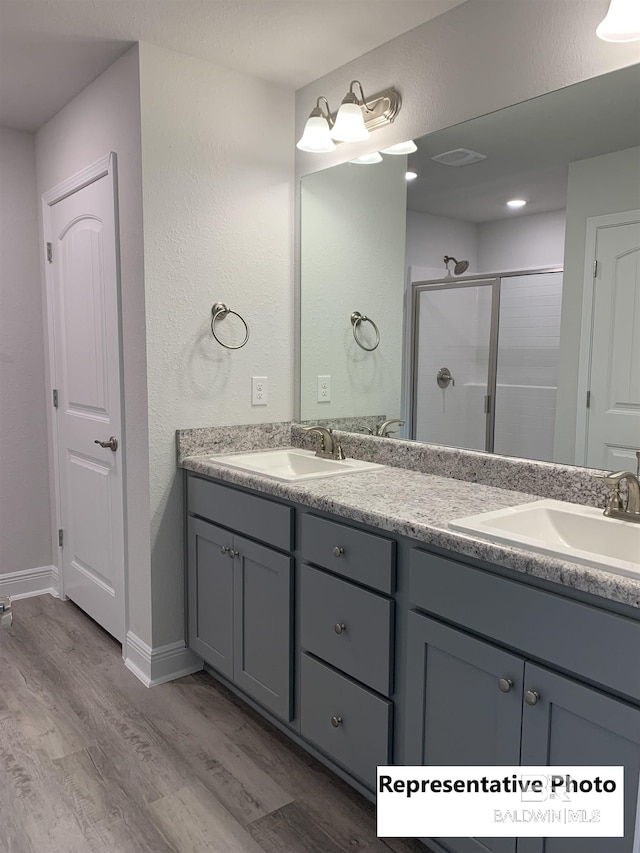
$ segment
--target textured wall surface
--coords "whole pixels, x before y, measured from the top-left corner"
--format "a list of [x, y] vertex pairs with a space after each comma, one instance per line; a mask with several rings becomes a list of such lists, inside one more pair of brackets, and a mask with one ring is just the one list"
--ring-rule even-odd
[[0, 128], [0, 573], [52, 565], [49, 497], [42, 301], [39, 264], [34, 138], [33, 134]]
[[138, 49], [136, 45], [117, 61], [37, 132], [36, 151], [39, 199], [41, 194], [112, 151], [118, 155], [123, 360], [124, 376], [125, 452], [128, 502], [126, 539], [128, 564], [129, 614], [129, 629], [146, 642], [151, 640], [148, 471], [144, 281], [142, 242], [142, 210]]
[[[293, 210], [293, 94], [277, 86], [144, 43], [140, 45], [150, 466], [153, 612], [153, 645], [170, 642], [183, 637], [183, 526], [182, 475], [176, 469], [175, 428], [285, 420], [292, 418], [292, 339], [294, 323], [292, 291]], [[244, 316], [252, 329], [249, 342], [242, 350], [227, 351], [211, 338], [211, 305], [221, 300]], [[269, 376], [269, 405], [252, 408], [250, 378], [255, 374]], [[237, 342], [242, 331], [234, 317], [220, 323], [220, 335]]]
[[[382, 163], [371, 165], [346, 164], [309, 176], [303, 181], [302, 208], [305, 225], [302, 232], [302, 313], [301, 418], [308, 419], [369, 415], [380, 411], [390, 417], [400, 417], [400, 407], [404, 274], [404, 246], [406, 203], [406, 156], [386, 156]], [[355, 310], [373, 319], [380, 331], [380, 344], [373, 352], [365, 352], [356, 343], [349, 318]], [[317, 375], [331, 375], [331, 401], [317, 402]], [[374, 346], [376, 338], [370, 323], [361, 323], [358, 332], [366, 346]]]

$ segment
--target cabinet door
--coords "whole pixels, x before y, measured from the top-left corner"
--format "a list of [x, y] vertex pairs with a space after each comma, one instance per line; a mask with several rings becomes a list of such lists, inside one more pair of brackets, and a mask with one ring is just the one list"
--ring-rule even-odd
[[[407, 733], [405, 763], [419, 765], [518, 765], [520, 756], [521, 710], [524, 660], [415, 612], [409, 613]], [[457, 853], [515, 853], [516, 840], [511, 838], [443, 838], [438, 840]], [[499, 679], [505, 679], [503, 687], [507, 692], [500, 690]]]
[[636, 826], [638, 803], [638, 786], [640, 770], [640, 709], [533, 664], [526, 664], [524, 689], [540, 694], [536, 705], [523, 705], [522, 765], [621, 765], [625, 767], [624, 789], [625, 799], [625, 838], [550, 838], [520, 839], [517, 853], [635, 853], [640, 849], [640, 830]]
[[229, 678], [233, 678], [233, 631], [232, 614], [234, 561], [227, 555], [232, 543], [232, 533], [199, 519], [189, 518], [188, 523], [188, 634], [190, 647], [209, 664]]
[[292, 660], [293, 656], [292, 585], [292, 558], [237, 536], [233, 544], [238, 556], [232, 561], [235, 567], [234, 586], [234, 680], [237, 685], [267, 708], [286, 720], [292, 720]]

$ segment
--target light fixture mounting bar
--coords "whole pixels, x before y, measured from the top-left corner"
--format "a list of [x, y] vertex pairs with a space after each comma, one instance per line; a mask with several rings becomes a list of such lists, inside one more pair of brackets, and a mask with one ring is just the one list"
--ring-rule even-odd
[[[390, 88], [369, 98], [361, 105], [363, 113], [364, 122], [367, 130], [371, 131], [384, 126], [393, 122], [400, 110], [402, 102], [400, 94], [395, 89]], [[331, 114], [330, 119], [330, 124], [335, 123], [337, 112]]]

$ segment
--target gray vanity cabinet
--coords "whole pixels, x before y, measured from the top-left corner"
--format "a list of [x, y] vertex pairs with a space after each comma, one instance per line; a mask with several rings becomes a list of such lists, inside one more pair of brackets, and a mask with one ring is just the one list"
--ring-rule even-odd
[[[188, 493], [188, 626], [189, 644], [206, 662], [267, 709], [286, 721], [293, 719], [293, 557], [238, 534], [238, 530], [252, 534], [255, 528], [264, 538], [289, 548], [292, 541], [292, 509], [279, 504], [196, 478], [190, 478]], [[236, 530], [226, 528], [197, 516], [219, 517]]]
[[625, 769], [624, 787], [625, 803], [625, 838], [553, 838], [519, 839], [517, 853], [604, 853], [636, 853], [640, 837], [634, 842], [634, 828], [637, 819], [638, 791], [640, 772], [640, 709], [573, 680], [533, 664], [526, 663], [524, 688], [539, 695], [534, 705], [523, 704], [523, 718], [521, 763], [536, 765], [623, 765]]
[[[521, 712], [524, 659], [440, 623], [413, 610], [409, 614], [408, 640], [407, 752], [404, 759], [408, 765], [516, 765], [520, 763]], [[439, 841], [459, 853], [515, 853], [516, 841], [512, 838], [444, 838]]]

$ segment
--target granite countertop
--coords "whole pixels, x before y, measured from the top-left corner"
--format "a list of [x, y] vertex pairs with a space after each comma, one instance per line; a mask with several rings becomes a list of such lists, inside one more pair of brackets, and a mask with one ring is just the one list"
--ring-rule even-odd
[[194, 456], [181, 459], [181, 467], [217, 479], [295, 502], [454, 552], [577, 590], [640, 609], [640, 581], [529, 551], [486, 541], [449, 529], [449, 520], [539, 500], [539, 496], [389, 466], [373, 471], [295, 483], [280, 482], [269, 477], [230, 468], [210, 460], [209, 455]]

